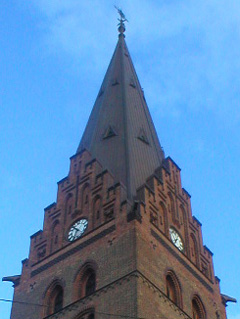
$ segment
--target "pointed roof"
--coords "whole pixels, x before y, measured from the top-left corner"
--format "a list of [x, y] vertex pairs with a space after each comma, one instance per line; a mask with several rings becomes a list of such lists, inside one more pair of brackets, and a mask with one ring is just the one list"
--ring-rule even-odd
[[105, 76], [98, 95], [80, 143], [77, 152], [87, 149], [102, 165], [112, 173], [117, 182], [122, 182], [126, 187], [129, 200], [135, 197], [137, 188], [144, 184], [147, 178], [154, 173], [154, 170], [161, 165], [164, 158], [164, 154], [159, 142], [154, 125], [152, 120], [135, 70], [124, 38], [125, 27], [120, 22], [119, 33], [119, 39], [109, 66]]

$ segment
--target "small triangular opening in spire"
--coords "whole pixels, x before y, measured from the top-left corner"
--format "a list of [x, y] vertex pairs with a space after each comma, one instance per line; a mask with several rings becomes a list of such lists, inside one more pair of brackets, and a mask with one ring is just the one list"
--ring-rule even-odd
[[119, 82], [117, 78], [114, 78], [112, 81], [112, 86], [120, 85], [119, 84]]
[[146, 134], [143, 128], [140, 129], [140, 130], [137, 138], [146, 144], [150, 145], [148, 144], [150, 144]]
[[103, 135], [103, 139], [111, 138], [112, 137], [117, 136], [117, 134], [115, 130], [113, 129], [111, 125], [109, 125], [107, 129], [105, 131]]
[[130, 80], [130, 81], [129, 85], [134, 88], [136, 88], [136, 85], [132, 77]]

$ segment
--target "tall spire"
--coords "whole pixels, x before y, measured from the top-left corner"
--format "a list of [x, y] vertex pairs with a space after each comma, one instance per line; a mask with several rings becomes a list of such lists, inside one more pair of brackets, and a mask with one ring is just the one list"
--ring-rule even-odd
[[87, 149], [102, 165], [112, 173], [115, 179], [125, 185], [127, 189], [128, 198], [131, 199], [136, 195], [136, 191], [156, 169], [161, 165], [164, 158], [164, 154], [161, 147], [137, 76], [128, 50], [126, 45], [124, 33], [125, 29], [123, 16], [121, 17], [118, 30], [119, 32], [119, 39], [99, 92], [83, 135], [78, 148], [77, 152]]

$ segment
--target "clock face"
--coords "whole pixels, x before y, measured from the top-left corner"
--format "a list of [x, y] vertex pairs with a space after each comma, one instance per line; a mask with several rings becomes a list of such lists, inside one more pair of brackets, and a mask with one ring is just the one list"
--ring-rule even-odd
[[169, 229], [170, 237], [174, 245], [175, 245], [182, 253], [184, 249], [183, 242], [180, 236], [176, 230], [172, 228]]
[[85, 231], [87, 228], [88, 224], [88, 220], [86, 219], [80, 219], [72, 225], [68, 233], [68, 240], [72, 242], [73, 241], [82, 236]]

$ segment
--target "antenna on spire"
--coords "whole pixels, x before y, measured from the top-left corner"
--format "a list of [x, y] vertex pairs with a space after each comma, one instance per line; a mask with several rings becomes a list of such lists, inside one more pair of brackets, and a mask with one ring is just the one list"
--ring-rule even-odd
[[128, 22], [128, 21], [125, 16], [125, 15], [121, 9], [116, 6], [114, 6], [118, 12], [120, 16], [120, 19], [118, 19], [120, 23], [117, 25], [119, 26], [118, 30], [120, 34], [120, 35], [124, 33], [125, 31], [125, 26], [124, 22]]

